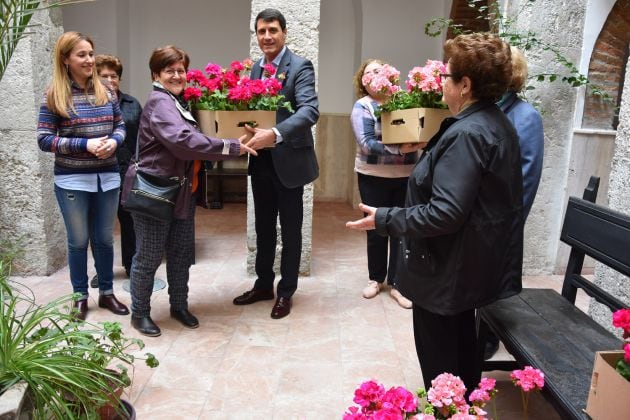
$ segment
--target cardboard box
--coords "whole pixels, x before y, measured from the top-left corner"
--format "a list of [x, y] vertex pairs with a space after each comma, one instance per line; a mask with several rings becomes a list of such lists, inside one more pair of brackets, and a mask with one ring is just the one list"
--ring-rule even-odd
[[198, 125], [202, 132], [208, 136], [213, 137], [217, 137], [216, 120], [215, 111], [205, 110], [193, 110], [193, 115], [197, 121]]
[[390, 112], [385, 112], [381, 114], [382, 139], [383, 144], [422, 143], [428, 142], [438, 131], [443, 120], [451, 115], [450, 111], [446, 109], [424, 108], [412, 108], [414, 109], [398, 110]]
[[630, 382], [620, 375], [615, 369], [616, 362], [624, 356], [624, 351], [596, 352], [592, 379], [586, 409], [587, 414], [594, 420], [623, 419], [630, 419]]
[[217, 138], [237, 138], [247, 133], [244, 124], [254, 124], [259, 128], [271, 128], [275, 126], [276, 122], [276, 111], [216, 111]]

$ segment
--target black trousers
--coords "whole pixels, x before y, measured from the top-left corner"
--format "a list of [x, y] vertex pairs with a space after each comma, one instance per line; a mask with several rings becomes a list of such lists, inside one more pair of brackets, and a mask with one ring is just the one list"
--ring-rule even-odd
[[[386, 277], [388, 284], [393, 285], [396, 279], [396, 264], [399, 252], [399, 239], [380, 235], [370, 229], [367, 233], [367, 250], [369, 279], [383, 283]], [[357, 173], [360, 196], [363, 203], [375, 207], [404, 207], [408, 178], [388, 178], [373, 176]], [[389, 249], [389, 261], [388, 258], [388, 247]]]
[[269, 151], [259, 151], [258, 162], [256, 173], [252, 174], [251, 181], [254, 202], [256, 239], [257, 249], [255, 264], [255, 270], [258, 277], [253, 288], [261, 290], [272, 290], [275, 277], [274, 267], [277, 239], [277, 225], [279, 216], [281, 232], [282, 248], [280, 269], [281, 279], [277, 287], [277, 297], [291, 297], [297, 289], [298, 278], [302, 246], [303, 198], [304, 187], [290, 188], [285, 188], [277, 177]]
[[468, 310], [456, 315], [441, 315], [430, 312], [415, 304], [413, 304], [413, 321], [416, 349], [421, 368], [426, 390], [431, 386], [431, 381], [436, 378], [439, 374], [447, 372], [460, 377], [463, 381], [467, 389], [467, 395], [478, 386], [481, 376], [481, 368], [476, 353], [477, 337], [475, 319], [475, 310]]
[[121, 257], [122, 263], [128, 275], [131, 269], [132, 260], [135, 253], [136, 243], [136, 239], [134, 230], [133, 219], [130, 213], [123, 209], [123, 207], [119, 204], [117, 215], [120, 225], [121, 251]]

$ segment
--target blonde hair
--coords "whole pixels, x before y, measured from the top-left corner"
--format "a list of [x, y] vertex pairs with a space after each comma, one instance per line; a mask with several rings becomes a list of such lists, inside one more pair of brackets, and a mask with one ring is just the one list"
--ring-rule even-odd
[[[70, 75], [64, 62], [64, 59], [68, 58], [75, 46], [81, 41], [87, 41], [94, 49], [94, 44], [91, 38], [78, 32], [71, 31], [65, 33], [60, 36], [56, 43], [53, 55], [53, 80], [47, 92], [46, 97], [47, 106], [51, 112], [64, 117], [69, 118], [68, 108], [75, 112], [72, 96]], [[92, 75], [88, 80], [85, 90], [86, 95], [93, 92], [95, 99], [94, 105], [100, 106], [106, 104], [109, 100], [106, 89], [97, 76], [96, 69], [96, 65], [93, 69]]]
[[517, 48], [511, 45], [512, 69], [512, 78], [508, 90], [515, 92], [519, 92], [522, 91], [526, 84], [528, 76], [528, 67], [527, 60], [522, 52]]
[[382, 60], [370, 58], [364, 61], [357, 70], [353, 78], [354, 88], [355, 86], [355, 92], [357, 99], [359, 99], [365, 96], [369, 95], [369, 94], [363, 84], [362, 79], [365, 69], [368, 65], [372, 63], [376, 63], [381, 65], [386, 64]]

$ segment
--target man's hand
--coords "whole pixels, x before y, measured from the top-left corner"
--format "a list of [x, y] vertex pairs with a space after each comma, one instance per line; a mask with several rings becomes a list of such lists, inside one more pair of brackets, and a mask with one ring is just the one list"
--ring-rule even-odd
[[356, 230], [375, 230], [375, 215], [377, 208], [365, 205], [363, 203], [359, 203], [359, 209], [368, 215], [363, 218], [355, 221], [350, 221], [346, 223], [346, 227]]
[[276, 135], [272, 129], [253, 128], [249, 125], [245, 125], [246, 130], [254, 134], [253, 136], [245, 145], [255, 150], [259, 150], [268, 147], [272, 147], [275, 145]]

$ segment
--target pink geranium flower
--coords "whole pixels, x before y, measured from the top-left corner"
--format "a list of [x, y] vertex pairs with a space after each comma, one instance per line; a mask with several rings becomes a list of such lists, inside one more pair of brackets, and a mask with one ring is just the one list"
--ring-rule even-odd
[[527, 392], [538, 389], [539, 390], [544, 387], [544, 375], [541, 371], [530, 366], [526, 366], [523, 370], [514, 370], [510, 376], [514, 384], [520, 387], [523, 391]]
[[630, 363], [630, 343], [626, 343], [624, 346], [624, 358], [626, 362]]
[[613, 312], [613, 326], [624, 329], [624, 337], [627, 338], [630, 334], [630, 309], [621, 309]]
[[268, 110], [273, 111], [283, 108], [293, 112], [290, 102], [284, 100], [284, 96], [280, 93], [283, 83], [274, 76], [276, 71], [272, 64], [264, 66], [266, 80], [251, 80], [246, 72], [250, 71], [253, 65], [252, 60], [246, 59], [241, 62], [233, 61], [227, 69], [213, 63], [208, 63], [204, 69], [205, 73], [197, 69], [190, 69], [187, 74], [187, 80], [190, 85], [185, 91], [183, 98], [191, 103], [193, 109], [206, 110]]

